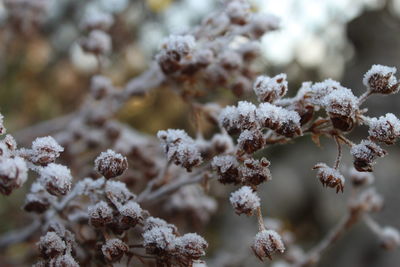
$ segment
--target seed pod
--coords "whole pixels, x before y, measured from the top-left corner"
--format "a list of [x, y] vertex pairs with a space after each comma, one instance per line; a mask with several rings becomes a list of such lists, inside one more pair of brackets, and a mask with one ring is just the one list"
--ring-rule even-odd
[[313, 168], [313, 169], [317, 169], [317, 179], [318, 177], [323, 186], [327, 186], [332, 188], [336, 188], [336, 193], [340, 192], [339, 191], [343, 192], [344, 187], [345, 179], [340, 173], [340, 172], [335, 169], [329, 167], [324, 163], [317, 163]]
[[109, 262], [116, 262], [120, 260], [124, 255], [124, 254], [128, 252], [129, 248], [124, 242], [119, 239], [115, 238], [114, 239], [110, 239], [106, 241], [106, 242], [102, 247], [101, 249], [104, 256]]
[[373, 93], [388, 95], [389, 94], [393, 94], [398, 92], [400, 88], [396, 78], [394, 75], [397, 70], [393, 67], [389, 67], [381, 65], [373, 65], [369, 71], [365, 73], [363, 80], [363, 84]]
[[175, 254], [179, 257], [189, 258], [195, 260], [205, 255], [205, 250], [208, 246], [208, 244], [204, 239], [204, 238], [195, 233], [189, 233], [177, 238], [176, 238], [174, 246], [175, 246], [174, 251], [175, 249], [174, 254]]
[[394, 144], [400, 136], [400, 121], [395, 115], [391, 113], [387, 113], [386, 115], [378, 118], [372, 118], [369, 122], [369, 138], [374, 141], [386, 143], [388, 145]]
[[70, 253], [67, 253], [67, 254], [59, 256], [56, 258], [51, 260], [49, 266], [52, 267], [78, 267], [80, 266], [72, 256]]
[[248, 186], [243, 186], [238, 190], [232, 193], [230, 199], [230, 201], [235, 210], [236, 214], [241, 215], [241, 214], [245, 214], [248, 216], [252, 215], [255, 210], [259, 207], [260, 207], [260, 199], [254, 191]]
[[172, 231], [172, 229], [168, 227], [153, 227], [152, 229], [144, 232], [143, 235], [143, 244], [146, 250], [146, 253], [151, 254], [160, 255], [164, 254], [172, 249], [176, 238]]
[[286, 74], [283, 73], [271, 78], [267, 76], [259, 76], [256, 81], [254, 85], [253, 89], [257, 96], [260, 102], [267, 102], [272, 103], [286, 95], [288, 88], [288, 84], [286, 80], [287, 78]]
[[137, 203], [133, 201], [129, 201], [124, 205], [119, 208], [119, 210], [121, 217], [121, 222], [125, 225], [132, 227], [136, 226], [139, 223], [143, 220], [142, 212], [144, 211], [141, 208]]
[[362, 211], [367, 212], [378, 212], [382, 210], [384, 203], [383, 197], [379, 194], [376, 192], [375, 188], [369, 188], [360, 193], [359, 195], [356, 199], [352, 201], [351, 206], [352, 210]]
[[125, 183], [118, 181], [114, 181], [110, 180], [106, 182], [106, 183], [104, 191], [107, 198], [112, 203], [117, 207], [124, 204], [128, 201], [137, 198], [134, 194], [130, 192]]
[[238, 139], [238, 145], [240, 153], [241, 154], [248, 153], [246, 154], [251, 154], [262, 148], [263, 148], [265, 142], [263, 134], [260, 130], [256, 129], [252, 130], [244, 130], [240, 135]]
[[24, 210], [28, 211], [29, 212], [42, 213], [47, 210], [50, 206], [51, 202], [53, 201], [55, 197], [49, 194], [45, 189], [40, 183], [37, 182], [32, 184], [31, 189], [31, 193], [27, 194], [24, 206]]
[[103, 152], [96, 158], [95, 163], [95, 170], [101, 174], [107, 179], [114, 178], [123, 174], [123, 173], [128, 167], [128, 165], [127, 158], [118, 153], [117, 153], [110, 149], [109, 149], [105, 152]]
[[57, 196], [66, 195], [70, 191], [72, 182], [72, 178], [70, 170], [65, 166], [59, 164], [51, 163], [45, 167], [41, 170], [39, 179], [41, 183], [46, 189], [50, 194]]
[[261, 160], [249, 159], [248, 159], [244, 161], [244, 165], [240, 167], [240, 172], [242, 176], [243, 183], [247, 185], [254, 186], [256, 186], [264, 182], [268, 181], [272, 179], [270, 171], [268, 167], [269, 167], [270, 163], [267, 159], [263, 158]]
[[160, 227], [165, 228], [163, 227], [170, 228], [173, 234], [178, 234], [178, 232], [176, 226], [172, 224], [167, 223], [165, 220], [155, 217], [148, 217], [145, 222], [144, 229], [145, 232], [148, 231], [152, 230], [153, 228]]
[[240, 183], [241, 181], [239, 171], [239, 165], [236, 159], [236, 157], [229, 155], [224, 155], [220, 156], [217, 156], [213, 158], [212, 165], [213, 169], [217, 172], [218, 176], [218, 181], [222, 183], [223, 184], [227, 184], [231, 183], [236, 185]]
[[277, 252], [282, 253], [285, 251], [285, 247], [283, 243], [280, 235], [276, 232], [272, 230], [264, 230], [256, 234], [255, 238], [253, 242], [252, 249], [256, 256], [262, 261], [263, 261], [263, 259], [267, 257], [271, 260], [272, 260], [272, 254], [276, 253]]
[[66, 249], [66, 245], [64, 241], [54, 232], [47, 232], [45, 236], [42, 236], [37, 244], [42, 257], [47, 259], [52, 258], [54, 258], [61, 254], [63, 254]]
[[45, 166], [50, 163], [53, 163], [60, 155], [60, 153], [64, 151], [64, 148], [59, 145], [55, 139], [50, 136], [46, 136], [48, 137], [43, 137], [37, 138], [33, 141], [32, 146], [32, 148], [29, 159], [33, 164]]
[[0, 193], [7, 195], [11, 195], [12, 191], [20, 187], [26, 182], [28, 173], [28, 169], [25, 162], [22, 158], [18, 157], [13, 157], [15, 158], [10, 158], [0, 159]]
[[378, 157], [382, 157], [386, 155], [388, 153], [376, 144], [375, 143], [368, 140], [363, 140], [360, 144], [353, 146], [350, 151], [353, 157], [353, 161], [355, 169], [361, 172], [372, 172], [372, 167], [375, 163], [375, 159]]
[[96, 204], [92, 206], [89, 206], [88, 209], [89, 221], [91, 225], [97, 228], [103, 227], [112, 222], [113, 218], [113, 210], [109, 207], [107, 203], [103, 201], [101, 201]]

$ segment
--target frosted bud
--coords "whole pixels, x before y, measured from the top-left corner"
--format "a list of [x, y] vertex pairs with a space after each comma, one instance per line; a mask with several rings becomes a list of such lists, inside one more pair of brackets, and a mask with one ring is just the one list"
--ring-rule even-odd
[[251, 154], [264, 147], [265, 142], [263, 134], [260, 130], [256, 129], [251, 129], [253, 130], [244, 130], [240, 135], [238, 139], [238, 146], [241, 153], [244, 153]]
[[204, 238], [195, 233], [189, 233], [175, 239], [175, 248], [176, 252], [175, 253], [179, 256], [187, 257], [191, 259], [198, 259], [201, 257], [205, 255], [205, 251], [208, 246], [208, 244]]
[[51, 266], [64, 267], [78, 267], [80, 266], [72, 256], [70, 253], [65, 253], [67, 254], [59, 256], [55, 259], [53, 259], [51, 260], [49, 265]]
[[54, 232], [51, 231], [46, 233], [46, 235], [42, 236], [37, 244], [40, 252], [43, 258], [54, 258], [59, 255], [64, 253], [66, 249], [66, 243]]
[[218, 176], [218, 181], [222, 183], [223, 184], [230, 184], [228, 183], [239, 184], [241, 181], [239, 171], [239, 165], [235, 157], [231, 155], [221, 155], [223, 156], [218, 156], [214, 157], [212, 161], [212, 165], [213, 169], [217, 172]]
[[53, 137], [49, 136], [45, 137], [36, 138], [32, 143], [32, 149], [29, 158], [32, 163], [39, 165], [46, 165], [55, 161], [60, 155], [60, 153], [64, 151], [63, 147], [61, 147]]
[[6, 132], [6, 128], [4, 126], [4, 117], [0, 112], [0, 135], [5, 134]]
[[369, 122], [369, 137], [374, 141], [381, 142], [385, 143], [389, 145], [394, 144], [400, 136], [400, 121], [395, 115], [391, 113], [387, 113], [386, 115], [378, 118], [372, 118]]
[[113, 150], [109, 149], [105, 152], [103, 152], [96, 158], [95, 163], [95, 170], [101, 174], [107, 179], [114, 178], [123, 174], [123, 173], [128, 167], [128, 163], [127, 158], [120, 154], [113, 151]]
[[269, 31], [273, 31], [278, 29], [279, 27], [280, 22], [279, 18], [273, 15], [257, 13], [258, 14], [252, 14], [252, 15], [249, 22], [247, 26], [248, 30], [248, 32], [247, 32], [252, 38], [257, 39], [261, 37], [265, 33]]
[[361, 143], [352, 147], [350, 153], [352, 154], [353, 158], [353, 162], [355, 169], [361, 172], [372, 172], [372, 167], [375, 163], [375, 159], [378, 157], [382, 157], [386, 155], [388, 153], [376, 144], [375, 143], [368, 140], [362, 140]]
[[236, 134], [240, 132], [240, 129], [238, 124], [237, 123], [239, 117], [239, 113], [237, 107], [235, 106], [226, 106], [221, 112], [219, 116], [219, 122], [222, 127], [226, 129], [229, 134]]
[[110, 52], [112, 47], [112, 43], [111, 38], [106, 32], [99, 30], [92, 30], [87, 37], [82, 39], [80, 43], [80, 44], [82, 48], [85, 52], [92, 53], [96, 55], [104, 55]]
[[94, 99], [99, 100], [103, 98], [109, 94], [113, 89], [113, 85], [110, 79], [104, 76], [100, 75], [95, 75], [91, 78], [90, 91]]
[[353, 185], [354, 186], [358, 186], [369, 185], [373, 183], [375, 178], [374, 177], [372, 173], [365, 172], [361, 172], [357, 171], [354, 167], [350, 169], [349, 173], [349, 177]]
[[144, 232], [143, 235], [143, 244], [148, 254], [154, 254], [159, 255], [164, 253], [172, 249], [176, 238], [172, 231], [172, 229], [167, 227], [155, 227], [150, 230]]
[[211, 142], [212, 146], [217, 154], [219, 154], [233, 150], [234, 146], [232, 139], [229, 135], [225, 134], [215, 134], [212, 138]]
[[318, 177], [323, 186], [327, 186], [332, 188], [336, 188], [336, 193], [340, 192], [339, 191], [343, 192], [344, 187], [345, 179], [340, 173], [339, 171], [328, 166], [324, 163], [318, 163], [312, 168], [317, 170], [317, 179]]
[[114, 205], [118, 207], [122, 204], [124, 204], [128, 201], [133, 199], [137, 196], [130, 192], [125, 183], [119, 181], [115, 181], [109, 180], [106, 184], [104, 191], [106, 195], [106, 196]]
[[157, 227], [170, 228], [171, 230], [174, 234], [177, 233], [177, 229], [175, 225], [167, 223], [165, 220], [155, 217], [148, 217], [145, 222], [144, 229], [144, 231], [148, 231], [152, 229]]
[[256, 256], [262, 261], [263, 261], [263, 259], [267, 257], [272, 260], [271, 256], [277, 252], [282, 253], [285, 251], [285, 247], [280, 235], [276, 232], [272, 230], [264, 230], [257, 233], [253, 242], [252, 249]]
[[239, 1], [235, 0], [228, 3], [227, 7], [226, 7], [225, 11], [229, 18], [232, 23], [242, 25], [246, 24], [247, 21], [250, 14], [250, 6], [247, 2], [243, 1]]
[[110, 239], [106, 241], [106, 242], [102, 247], [101, 249], [104, 256], [108, 261], [113, 262], [119, 261], [124, 255], [124, 254], [128, 252], [129, 248], [124, 242], [119, 239], [115, 238], [114, 239]]
[[119, 212], [122, 216], [121, 221], [123, 224], [128, 225], [132, 227], [136, 226], [137, 224], [143, 220], [143, 218], [142, 214], [143, 210], [141, 208], [137, 203], [133, 201], [129, 201], [124, 205], [119, 208]]
[[392, 250], [400, 246], [400, 234], [398, 230], [392, 227], [386, 226], [381, 230], [380, 235], [381, 245], [384, 249], [391, 250]]
[[28, 169], [24, 160], [18, 156], [14, 158], [8, 158], [0, 159], [0, 193], [7, 195], [11, 194], [13, 190], [19, 188], [26, 182], [28, 175]]
[[385, 94], [385, 95], [390, 94], [397, 93], [400, 89], [398, 81], [394, 75], [397, 71], [395, 67], [391, 67], [380, 65], [373, 65], [370, 70], [366, 72], [363, 79], [363, 83], [372, 93]]
[[106, 31], [111, 27], [114, 22], [114, 20], [112, 16], [108, 13], [96, 11], [97, 12], [92, 12], [84, 17], [81, 24], [81, 28], [84, 30], [89, 31], [97, 29], [100, 30]]
[[45, 211], [49, 208], [51, 203], [55, 198], [55, 197], [49, 194], [45, 189], [39, 182], [36, 182], [32, 184], [31, 189], [29, 194], [27, 194], [24, 206], [24, 209], [29, 212], [43, 213]]
[[40, 182], [46, 189], [49, 193], [56, 196], [65, 195], [70, 191], [72, 182], [72, 178], [70, 170], [65, 166], [59, 164], [51, 163], [43, 168], [40, 173], [40, 179], [39, 177]]
[[276, 75], [275, 77], [261, 76], [258, 77], [253, 87], [254, 92], [256, 93], [257, 97], [260, 102], [267, 102], [271, 103], [283, 97], [287, 93], [288, 87], [287, 78], [286, 74], [282, 73], [283, 74]]
[[246, 93], [250, 91], [252, 87], [252, 83], [251, 82], [247, 77], [243, 76], [239, 76], [232, 82], [234, 83], [230, 84], [230, 89], [235, 96], [240, 97], [241, 97]]
[[91, 225], [97, 228], [103, 227], [106, 225], [111, 223], [113, 219], [113, 211], [106, 202], [102, 201], [101, 201], [96, 204], [92, 206], [89, 206], [88, 209], [89, 221]]
[[226, 50], [219, 54], [218, 61], [219, 59], [219, 63], [224, 69], [229, 70], [234, 70], [240, 68], [242, 64], [242, 59], [240, 55], [235, 51], [231, 50]]
[[6, 145], [8, 149], [9, 150], [11, 151], [15, 151], [17, 149], [17, 145], [16, 141], [12, 135], [7, 134], [3, 140], [2, 139], [2, 143]]
[[272, 179], [270, 171], [268, 167], [269, 167], [270, 163], [267, 159], [263, 158], [259, 160], [252, 159], [248, 159], [244, 161], [244, 165], [240, 167], [240, 172], [242, 175], [243, 183], [244, 183], [251, 186], [256, 186], [264, 182], [268, 181]]
[[230, 199], [230, 201], [235, 210], [236, 214], [241, 215], [241, 214], [245, 214], [249, 216], [252, 215], [255, 210], [259, 207], [260, 207], [260, 199], [254, 191], [248, 186], [243, 186], [238, 190], [232, 193]]

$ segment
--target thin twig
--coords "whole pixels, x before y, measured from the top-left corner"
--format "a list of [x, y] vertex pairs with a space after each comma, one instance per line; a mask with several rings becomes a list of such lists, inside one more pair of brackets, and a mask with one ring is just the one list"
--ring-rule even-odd
[[334, 139], [335, 141], [337, 146], [338, 152], [337, 157], [335, 161], [334, 168], [335, 169], [337, 170], [339, 167], [342, 156], [342, 151], [340, 142], [338, 137], [335, 134]]

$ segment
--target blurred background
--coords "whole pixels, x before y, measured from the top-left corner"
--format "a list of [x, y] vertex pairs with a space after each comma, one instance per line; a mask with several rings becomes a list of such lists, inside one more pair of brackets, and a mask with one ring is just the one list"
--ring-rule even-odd
[[[189, 29], [218, 6], [220, 1], [213, 0], [53, 0], [40, 28], [33, 34], [16, 34], [10, 31], [8, 13], [0, 1], [0, 111], [5, 117], [5, 124], [12, 135], [30, 125], [69, 113], [79, 107], [88, 91], [90, 79], [97, 69], [96, 57], [83, 52], [77, 42], [82, 34], [79, 25], [83, 18], [92, 12], [104, 10], [115, 14], [115, 22], [110, 31], [113, 41], [113, 52], [105, 63], [104, 73], [118, 86], [122, 87], [131, 78], [147, 69], [159, 47], [162, 39], [172, 33], [180, 33]], [[362, 77], [372, 64], [379, 64], [400, 67], [400, 0], [251, 0], [254, 10], [275, 14], [282, 19], [280, 30], [265, 35], [262, 39], [262, 58], [258, 59], [261, 73], [272, 76], [282, 72], [287, 73], [289, 82], [289, 94], [294, 95], [303, 81], [319, 81], [330, 78], [340, 81], [344, 86], [353, 89], [355, 96], [363, 93]], [[273, 180], [263, 187], [262, 198], [266, 216], [281, 219], [287, 228], [293, 231], [297, 239], [306, 250], [311, 247], [340, 219], [346, 208], [345, 203], [349, 192], [336, 195], [333, 191], [322, 188], [310, 168], [319, 161], [333, 162], [336, 154], [335, 146], [331, 140], [322, 139], [322, 147], [318, 148], [307, 138], [301, 138], [294, 144], [273, 147], [262, 153], [271, 161]], [[217, 197], [219, 209], [211, 218], [207, 228], [199, 230], [210, 243], [208, 261], [210, 266], [269, 266], [268, 262], [258, 263], [248, 247], [257, 230], [255, 219], [236, 216], [230, 207], [227, 194], [235, 188], [215, 186], [212, 190]], [[144, 97], [129, 101], [118, 114], [118, 118], [142, 132], [154, 135], [159, 129], [174, 128], [183, 128], [193, 132], [192, 126], [186, 112], [188, 108], [178, 96], [166, 88], [159, 88]], [[379, 249], [379, 242], [363, 223], [357, 225], [328, 251], [318, 266], [398, 266], [400, 261], [400, 251], [387, 252]], [[389, 225], [400, 228], [399, 202], [400, 174], [400, 150], [395, 146], [388, 148], [389, 156], [379, 161], [375, 168], [377, 190], [385, 197], [385, 208], [376, 218], [383, 225]], [[22, 210], [23, 196], [28, 189], [17, 190], [11, 197], [0, 196], [0, 232], [4, 233], [21, 225]], [[370, 116], [384, 115], [388, 111], [400, 116], [400, 96], [389, 97], [373, 96], [367, 102]], [[20, 252], [32, 247], [28, 244], [21, 244], [8, 249], [5, 256], [17, 262], [23, 256]], [[220, 95], [225, 103], [238, 101], [231, 92]], [[367, 129], [363, 128], [351, 135], [357, 141], [366, 136]], [[343, 163], [351, 166], [351, 160], [346, 151]]]

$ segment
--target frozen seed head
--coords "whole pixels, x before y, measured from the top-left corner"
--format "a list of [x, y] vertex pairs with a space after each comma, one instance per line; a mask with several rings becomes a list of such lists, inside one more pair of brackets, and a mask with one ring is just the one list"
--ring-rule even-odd
[[394, 75], [397, 71], [395, 67], [391, 67], [380, 65], [373, 65], [369, 71], [365, 73], [363, 80], [363, 84], [373, 93], [382, 94], [386, 94], [384, 95], [390, 94], [397, 93], [400, 88], [396, 78]]
[[232, 193], [230, 199], [230, 201], [235, 210], [236, 214], [241, 215], [241, 214], [245, 214], [249, 216], [252, 215], [255, 210], [259, 207], [260, 207], [260, 199], [254, 191], [248, 186], [243, 186], [238, 190]]
[[234, 70], [240, 68], [242, 65], [242, 59], [239, 53], [235, 51], [231, 50], [226, 50], [222, 52], [221, 52], [218, 57], [219, 64], [225, 69], [228, 70]]
[[302, 134], [300, 126], [300, 117], [298, 113], [294, 111], [288, 110], [281, 107], [276, 106], [269, 103], [263, 103], [259, 105], [256, 111], [256, 116], [259, 123], [262, 126], [273, 130], [279, 134], [291, 138]]
[[4, 117], [0, 112], [0, 135], [5, 134], [6, 132], [6, 128], [4, 126]]
[[95, 163], [95, 170], [101, 174], [107, 179], [114, 178], [123, 174], [123, 173], [128, 167], [128, 163], [127, 158], [120, 154], [113, 151], [113, 150], [109, 149], [105, 152], [103, 152], [96, 158]]
[[374, 141], [386, 143], [388, 145], [394, 144], [400, 136], [400, 121], [395, 115], [391, 113], [387, 113], [386, 115], [378, 118], [372, 118], [369, 122], [369, 137]]
[[259, 129], [253, 129], [251, 130], [244, 130], [240, 135], [238, 139], [238, 144], [239, 150], [243, 153], [251, 154], [264, 147], [265, 142], [263, 134]]
[[157, 136], [160, 141], [164, 151], [167, 155], [168, 160], [173, 162], [177, 165], [181, 166], [187, 169], [187, 171], [191, 171], [192, 168], [197, 166], [202, 163], [202, 158], [200, 152], [193, 139], [187, 135], [185, 131], [181, 130], [168, 129], [167, 131], [162, 130], [157, 133]]
[[44, 137], [36, 138], [32, 143], [32, 149], [30, 155], [30, 161], [35, 164], [38, 165], [46, 165], [55, 161], [60, 155], [60, 153], [64, 151], [64, 148], [60, 146], [54, 138], [50, 136], [46, 136], [48, 137]]
[[106, 195], [106, 196], [114, 205], [118, 207], [119, 206], [126, 203], [127, 201], [135, 199], [137, 197], [132, 193], [130, 192], [125, 183], [118, 181], [114, 181], [110, 180], [106, 182], [106, 185], [104, 191]]
[[240, 167], [240, 172], [242, 176], [242, 182], [245, 184], [252, 186], [256, 186], [264, 182], [266, 182], [272, 179], [272, 177], [269, 169], [270, 163], [266, 158], [263, 158], [259, 160], [253, 159], [246, 159], [244, 162], [243, 166]]
[[225, 9], [225, 11], [227, 15], [232, 23], [241, 25], [246, 24], [250, 14], [250, 5], [245, 1], [235, 0], [230, 2], [229, 2]]
[[186, 257], [192, 259], [198, 259], [203, 256], [205, 255], [205, 250], [207, 249], [208, 245], [208, 244], [204, 238], [199, 235], [195, 233], [189, 233], [175, 239], [175, 252], [179, 258], [179, 256], [181, 256]]
[[104, 243], [101, 249], [104, 256], [107, 261], [112, 262], [116, 262], [120, 260], [124, 255], [124, 254], [128, 252], [129, 248], [124, 242], [119, 239], [115, 238], [106, 241], [105, 245]]
[[215, 134], [212, 138], [211, 143], [213, 148], [216, 152], [218, 154], [231, 151], [234, 149], [234, 145], [232, 139], [229, 135], [225, 134]]
[[324, 106], [324, 98], [332, 92], [341, 88], [342, 88], [341, 84], [338, 82], [331, 79], [327, 79], [323, 81], [316, 83], [313, 85], [311, 87], [305, 94], [309, 99], [310, 102], [315, 105], [320, 106]]
[[13, 190], [19, 188], [26, 182], [28, 175], [28, 168], [23, 158], [17, 157], [12, 158], [6, 158], [0, 159], [0, 193], [7, 195], [11, 194]]
[[222, 183], [223, 184], [239, 184], [241, 181], [239, 171], [239, 164], [235, 156], [229, 155], [222, 155], [220, 156], [215, 156], [212, 161], [212, 165], [213, 169], [217, 172], [218, 176], [218, 181]]
[[235, 134], [240, 132], [239, 126], [237, 123], [239, 115], [238, 110], [236, 106], [226, 106], [221, 112], [219, 116], [219, 121], [220, 125], [224, 128], [231, 134]]
[[52, 201], [55, 200], [55, 197], [49, 194], [46, 190], [39, 182], [36, 182], [32, 184], [30, 191], [27, 195], [25, 200], [24, 209], [25, 210], [29, 212], [42, 213], [48, 209], [49, 208]]
[[139, 204], [133, 201], [129, 201], [124, 205], [119, 208], [119, 212], [122, 217], [121, 221], [122, 221], [123, 224], [128, 225], [132, 227], [136, 226], [137, 224], [143, 220], [142, 212], [143, 212], [142, 208], [139, 205]]
[[105, 202], [101, 201], [96, 204], [92, 206], [89, 206], [88, 209], [89, 221], [91, 225], [97, 228], [103, 227], [112, 222], [113, 218], [113, 211], [111, 207]]
[[373, 172], [372, 167], [375, 163], [375, 159], [379, 157], [383, 157], [388, 153], [380, 147], [375, 143], [369, 140], [362, 140], [361, 143], [352, 147], [350, 152], [353, 157], [353, 163], [356, 170], [362, 172]]
[[279, 28], [280, 24], [280, 19], [276, 16], [270, 14], [266, 14], [256, 13], [250, 17], [248, 25], [246, 25], [248, 30], [247, 34], [254, 39], [257, 39], [261, 37], [267, 32], [276, 30]]
[[345, 179], [340, 173], [339, 171], [328, 166], [324, 163], [318, 163], [312, 168], [317, 170], [317, 179], [318, 177], [323, 186], [327, 186], [332, 188], [336, 188], [336, 193], [340, 192], [339, 191], [343, 192], [344, 187]]
[[386, 226], [381, 230], [380, 237], [381, 245], [384, 249], [391, 250], [392, 250], [400, 246], [400, 234], [398, 230], [392, 227]]
[[280, 235], [276, 232], [272, 230], [264, 230], [256, 234], [252, 247], [252, 249], [256, 256], [262, 261], [267, 257], [272, 260], [271, 256], [277, 252], [282, 253], [285, 251], [285, 247]]
[[99, 100], [110, 94], [113, 89], [113, 85], [110, 79], [104, 76], [100, 75], [94, 75], [91, 80], [90, 89], [91, 95], [92, 95], [94, 99]]
[[363, 172], [357, 171], [354, 167], [350, 169], [349, 173], [349, 177], [353, 185], [354, 186], [358, 186], [369, 185], [373, 183], [375, 178], [374, 177], [372, 173], [367, 172]]
[[97, 55], [104, 55], [110, 52], [112, 48], [112, 44], [111, 37], [105, 32], [101, 30], [92, 30], [86, 38], [82, 39], [80, 43], [82, 48], [85, 52], [91, 53]]
[[46, 189], [50, 194], [57, 196], [66, 195], [70, 191], [72, 182], [72, 178], [70, 170], [65, 166], [59, 164], [51, 163], [45, 167], [41, 170], [40, 175], [40, 179], [39, 177], [41, 183]]
[[250, 102], [244, 101], [239, 101], [237, 107], [233, 106], [228, 106], [224, 108], [221, 112], [219, 116], [219, 121], [221, 126], [225, 128], [230, 134], [235, 134], [247, 129], [251, 129], [257, 127], [256, 115], [255, 117], [256, 106]]
[[49, 259], [54, 258], [62, 254], [63, 254], [67, 247], [65, 242], [56, 233], [52, 231], [46, 233], [46, 235], [42, 236], [37, 244], [40, 252], [43, 258]]
[[145, 248], [147, 253], [152, 254], [161, 255], [168, 251], [172, 249], [176, 238], [171, 228], [167, 227], [155, 227], [150, 230], [144, 232], [143, 235], [143, 244]]
[[78, 267], [80, 266], [70, 253], [65, 253], [67, 254], [59, 256], [56, 258], [51, 260], [49, 264], [50, 266], [63, 267]]
[[258, 77], [254, 85], [253, 89], [256, 94], [259, 101], [262, 102], [267, 102], [272, 103], [276, 100], [282, 98], [287, 93], [288, 87], [287, 78], [286, 74], [282, 73], [283, 74], [276, 75], [275, 77], [261, 76]]
[[167, 223], [166, 221], [160, 218], [154, 217], [151, 216], [146, 219], [144, 227], [144, 231], [149, 231], [153, 229], [153, 228], [160, 227], [165, 228], [170, 228], [173, 233], [177, 233], [177, 229], [175, 225]]

